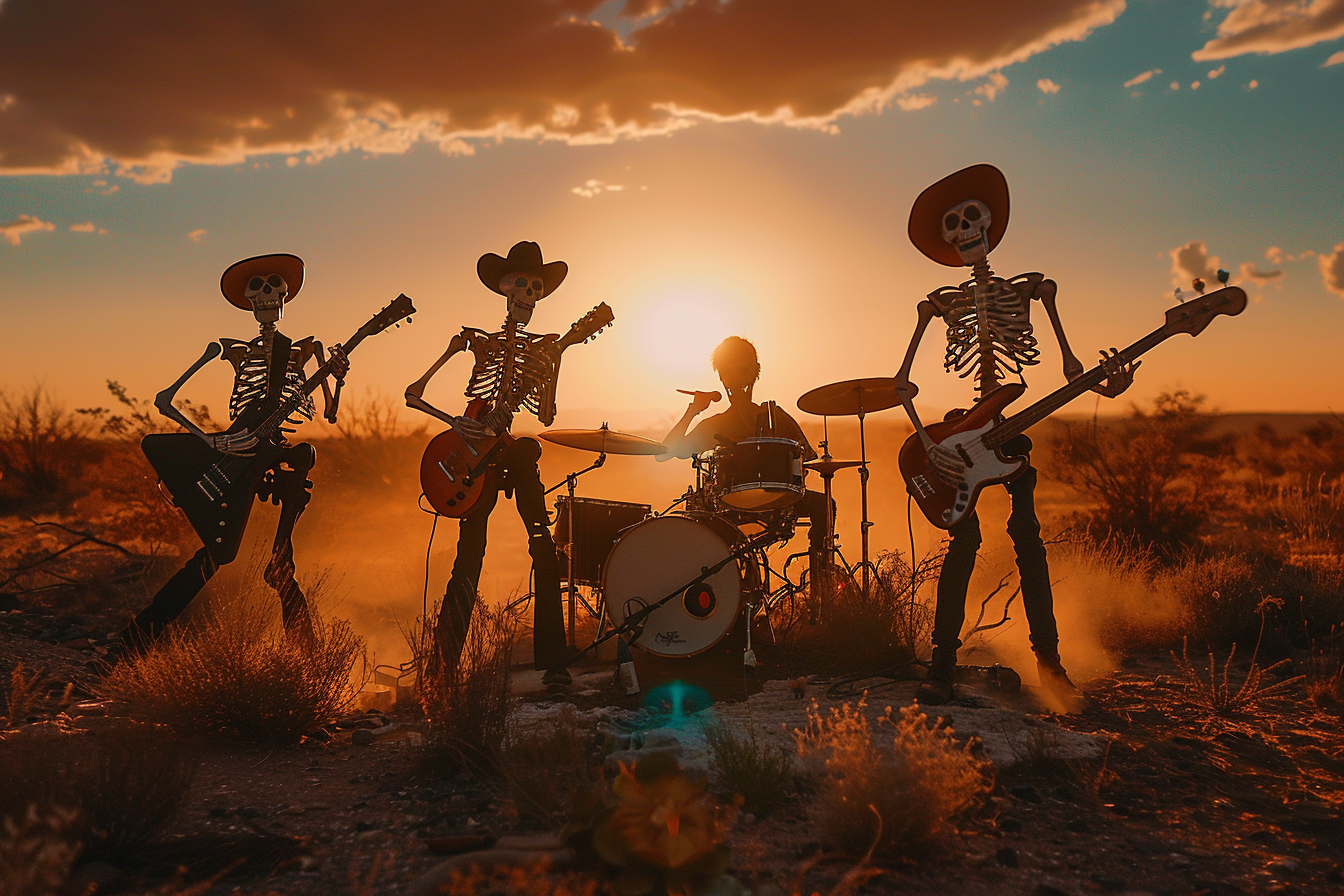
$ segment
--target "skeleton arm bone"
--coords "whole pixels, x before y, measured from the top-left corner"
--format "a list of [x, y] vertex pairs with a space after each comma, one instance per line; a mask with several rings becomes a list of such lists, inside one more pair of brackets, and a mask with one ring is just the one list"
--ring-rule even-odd
[[[335, 424], [338, 410], [340, 394], [344, 383], [344, 378], [349, 369], [349, 363], [341, 346], [337, 344], [331, 348], [332, 369], [330, 372], [337, 382], [333, 392], [325, 376], [321, 383], [324, 398], [324, 419], [331, 424]], [[320, 367], [326, 365], [327, 361], [321, 341], [312, 340], [313, 353]]]
[[920, 343], [929, 324], [934, 317], [940, 317], [943, 310], [932, 300], [932, 296], [917, 305], [918, 320], [901, 367], [894, 378], [898, 397], [926, 449], [932, 456], [937, 447], [925, 430], [913, 405], [913, 399], [918, 393], [918, 386], [909, 380], [909, 374]]
[[218, 357], [223, 350], [219, 342], [212, 342], [206, 348], [198, 360], [191, 365], [173, 384], [158, 393], [155, 398], [155, 407], [164, 416], [184, 427], [187, 431], [213, 445], [213, 437], [205, 432], [172, 404], [176, 395], [186, 381], [210, 361]]
[[426, 372], [420, 379], [406, 387], [404, 394], [407, 406], [427, 414], [448, 424], [460, 435], [470, 440], [493, 436], [493, 432], [479, 422], [463, 416], [454, 416], [440, 410], [423, 399], [423, 393], [430, 380], [452, 357], [467, 349], [467, 340], [463, 333], [458, 333], [450, 342], [446, 351]]
[[[1040, 300], [1044, 306], [1061, 349], [1064, 373], [1068, 380], [1072, 381], [1084, 373], [1084, 366], [1070, 349], [1056, 305], [1057, 284], [1052, 280], [1043, 278], [1042, 274], [1032, 273], [1015, 279], [1014, 285], [1024, 297], [1023, 305], [1027, 297]], [[1128, 365], [1115, 361], [1116, 349], [1112, 348], [1110, 356], [1103, 349], [1100, 353], [1102, 366], [1107, 370], [1108, 378], [1091, 390], [1106, 397], [1115, 397], [1122, 393], [1132, 384], [1134, 371], [1141, 365], [1141, 361]]]

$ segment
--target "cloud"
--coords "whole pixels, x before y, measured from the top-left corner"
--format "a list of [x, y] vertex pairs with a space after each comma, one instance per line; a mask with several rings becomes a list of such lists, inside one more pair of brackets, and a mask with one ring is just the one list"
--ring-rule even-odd
[[91, 221], [83, 223], [70, 225], [69, 230], [72, 232], [86, 233], [107, 234], [107, 230], [96, 225]]
[[[993, 72], [988, 75], [986, 82], [976, 87], [972, 92], [986, 101], [991, 102], [1008, 86], [1009, 82], [1006, 76], [999, 72]], [[972, 102], [978, 106], [981, 101], [977, 99]]]
[[1246, 86], [1247, 91], [1253, 91], [1257, 89], [1259, 85], [1258, 79], [1251, 79]]
[[1322, 67], [1329, 67], [1343, 63], [1344, 63], [1344, 49], [1333, 54], [1323, 63]]
[[1061, 90], [1061, 86], [1051, 79], [1045, 78], [1038, 80], [1036, 85], [1041, 92], [1047, 94], [1056, 94]]
[[1270, 246], [1265, 253], [1265, 258], [1275, 265], [1281, 264], [1285, 262], [1295, 262], [1307, 259], [1316, 255], [1315, 251], [1307, 249], [1295, 255], [1286, 253], [1279, 246]]
[[1244, 262], [1238, 267], [1239, 281], [1249, 281], [1257, 285], [1263, 285], [1283, 277], [1283, 270], [1274, 270], [1264, 271], [1257, 269], [1253, 263]]
[[503, 0], [494, 4], [413, 0], [389, 5], [353, 0], [328, 0], [319, 8], [300, 1], [183, 3], [178, 0], [139, 0], [133, 10], [100, 0], [3, 0], [0, 4], [0, 97], [14, 97], [0, 113], [0, 173], [112, 173], [146, 182], [166, 181], [181, 163], [232, 164], [266, 153], [313, 163], [339, 153], [401, 153], [422, 142], [454, 154], [503, 138], [591, 143], [667, 133], [708, 120], [743, 120], [830, 129], [844, 116], [875, 113], [932, 80], [987, 81], [980, 95], [991, 99], [1000, 70], [1063, 43], [1080, 41], [1121, 14], [1126, 0], [1045, 0], [1010, 6], [995, 0], [967, 0], [956, 7], [871, 0], [824, 3], [819, 0], [642, 0], [617, 12], [604, 0]]
[[1216, 273], [1220, 266], [1220, 258], [1210, 255], [1202, 240], [1192, 240], [1180, 247], [1170, 250], [1169, 255], [1172, 261], [1173, 286], [1188, 287], [1194, 278], [1201, 278], [1207, 283], [1217, 283]]
[[23, 236], [32, 233], [54, 231], [56, 226], [52, 223], [40, 220], [36, 217], [24, 214], [7, 223], [0, 223], [0, 236], [7, 240], [12, 246], [19, 246]]
[[572, 187], [571, 192], [585, 198], [591, 198], [604, 192], [619, 192], [625, 189], [624, 185], [612, 184], [608, 184], [600, 180], [593, 179], [589, 179], [582, 186]]
[[1334, 245], [1332, 253], [1328, 254], [1323, 253], [1319, 256], [1318, 263], [1325, 288], [1344, 299], [1344, 243], [1339, 243]]
[[926, 108], [935, 104], [937, 100], [937, 96], [926, 94], [914, 94], [895, 97], [895, 102], [900, 109], [904, 111], [914, 111]]
[[1127, 81], [1122, 85], [1126, 88], [1130, 88], [1146, 82], [1156, 75], [1162, 74], [1160, 67], [1143, 72]]
[[1344, 0], [1223, 0], [1210, 0], [1210, 7], [1230, 10], [1218, 26], [1216, 36], [1191, 55], [1194, 60], [1219, 60], [1250, 53], [1276, 54], [1344, 37]]
[[187, 233], [187, 238], [194, 242], [199, 243], [207, 235], [208, 231], [204, 229], [197, 229]]
[[1218, 68], [1211, 70], [1207, 73], [1207, 77], [1211, 80], [1218, 78], [1226, 72], [1226, 65], [1220, 65]]

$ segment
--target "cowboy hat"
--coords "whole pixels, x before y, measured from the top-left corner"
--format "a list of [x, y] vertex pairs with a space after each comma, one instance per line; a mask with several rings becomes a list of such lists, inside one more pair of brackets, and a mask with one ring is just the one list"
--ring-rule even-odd
[[951, 208], [969, 200], [978, 200], [989, 208], [992, 223], [987, 233], [987, 248], [992, 251], [999, 243], [1006, 229], [1009, 216], [1009, 194], [1006, 179], [1000, 170], [990, 164], [979, 164], [958, 171], [938, 181], [921, 192], [915, 201], [909, 218], [908, 233], [912, 242], [924, 255], [941, 264], [956, 267], [965, 265], [955, 247], [943, 240], [943, 216]]
[[539, 246], [536, 242], [522, 241], [510, 248], [507, 258], [488, 252], [478, 260], [477, 271], [482, 284], [501, 295], [500, 282], [505, 275], [517, 272], [541, 278], [544, 284], [544, 294], [550, 295], [564, 280], [568, 269], [565, 262], [559, 260], [543, 265], [542, 254]]
[[288, 289], [286, 304], [296, 296], [302, 285], [304, 274], [303, 260], [293, 254], [281, 253], [251, 257], [234, 263], [222, 275], [220, 284], [222, 293], [229, 302], [244, 310], [252, 310], [252, 304], [245, 295], [249, 282], [255, 277], [265, 278], [273, 274], [279, 274], [284, 280]]

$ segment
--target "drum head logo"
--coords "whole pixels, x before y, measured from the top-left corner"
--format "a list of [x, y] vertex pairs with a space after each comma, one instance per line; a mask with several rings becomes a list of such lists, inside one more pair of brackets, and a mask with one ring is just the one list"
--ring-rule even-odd
[[716, 608], [717, 602], [713, 589], [707, 582], [688, 587], [682, 600], [687, 613], [693, 617], [701, 619], [706, 618], [712, 614]]

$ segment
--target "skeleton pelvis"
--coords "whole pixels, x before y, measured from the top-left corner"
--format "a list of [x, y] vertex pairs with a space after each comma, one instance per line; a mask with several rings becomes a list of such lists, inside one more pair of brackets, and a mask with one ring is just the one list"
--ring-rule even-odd
[[1017, 383], [998, 388], [964, 415], [944, 422], [928, 425], [925, 430], [933, 441], [955, 452], [966, 465], [961, 481], [951, 485], [939, 477], [918, 434], [912, 434], [903, 444], [898, 457], [899, 468], [908, 490], [931, 524], [946, 530], [974, 512], [977, 496], [985, 486], [1012, 480], [1027, 464], [1027, 457], [1009, 457], [983, 443], [982, 436], [995, 425], [998, 417], [1004, 408], [1022, 394], [1024, 388]]

